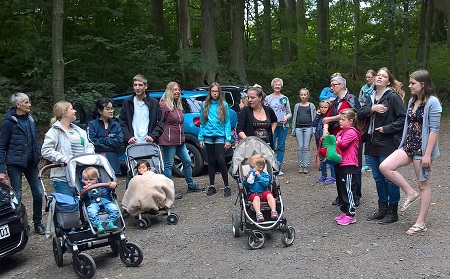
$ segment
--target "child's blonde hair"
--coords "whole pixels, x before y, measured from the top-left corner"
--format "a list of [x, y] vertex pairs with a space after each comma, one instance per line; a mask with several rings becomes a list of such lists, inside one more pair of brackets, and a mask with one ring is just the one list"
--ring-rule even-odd
[[256, 165], [264, 168], [265, 166], [265, 159], [263, 155], [261, 154], [255, 154], [249, 158], [249, 163], [252, 163]]
[[302, 88], [299, 90], [299, 94], [303, 91], [307, 93], [308, 97], [310, 96], [310, 93], [308, 89], [306, 88]]
[[99, 174], [98, 170], [94, 167], [87, 167], [87, 168], [83, 170], [82, 175], [83, 179], [97, 179], [99, 178]]
[[339, 115], [343, 116], [344, 117], [349, 120], [353, 120], [352, 126], [359, 130], [359, 126], [357, 117], [357, 113], [356, 113], [355, 109], [351, 108], [347, 108], [340, 111]]
[[326, 104], [328, 108], [332, 105], [331, 104], [330, 101], [327, 100], [323, 100], [319, 102], [319, 109], [321, 105]]

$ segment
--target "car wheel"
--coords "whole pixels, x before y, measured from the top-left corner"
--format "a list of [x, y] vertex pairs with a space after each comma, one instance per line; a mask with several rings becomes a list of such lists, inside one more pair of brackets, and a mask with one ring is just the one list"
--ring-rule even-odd
[[[192, 172], [193, 176], [198, 176], [202, 172], [204, 165], [204, 161], [199, 149], [196, 146], [186, 142], [186, 146], [188, 150], [188, 153], [191, 159]], [[175, 156], [174, 163], [172, 171], [174, 175], [181, 177], [183, 177], [184, 176], [183, 171], [183, 166], [181, 161], [178, 156]]]

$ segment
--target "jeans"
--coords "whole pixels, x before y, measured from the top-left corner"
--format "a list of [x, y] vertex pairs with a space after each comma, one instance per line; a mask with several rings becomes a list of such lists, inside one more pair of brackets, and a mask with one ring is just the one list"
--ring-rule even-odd
[[320, 171], [321, 169], [322, 176], [327, 177], [327, 165], [329, 166], [330, 170], [330, 177], [335, 178], [336, 178], [335, 173], [334, 166], [330, 164], [328, 164], [325, 162], [323, 162], [320, 166]]
[[297, 141], [297, 152], [298, 166], [301, 167], [309, 167], [310, 163], [310, 144], [312, 136], [313, 131], [312, 127], [306, 127], [304, 128], [295, 128], [295, 133]]
[[75, 195], [74, 194], [73, 190], [67, 181], [63, 181], [54, 179], [53, 178], [52, 183], [56, 193], [60, 193], [65, 194], [71, 196]]
[[[119, 209], [117, 205], [113, 202], [107, 199], [102, 197], [100, 202], [102, 203], [105, 209], [105, 212], [109, 214], [108, 220], [106, 221], [114, 221], [116, 220], [119, 213]], [[88, 216], [92, 224], [98, 224], [100, 221], [98, 214], [99, 216], [100, 207], [98, 203], [94, 200], [92, 200], [90, 205], [86, 207], [88, 215]]]
[[397, 205], [400, 200], [400, 188], [389, 180], [383, 175], [379, 169], [380, 164], [388, 157], [376, 156], [372, 156], [368, 154], [371, 165], [373, 177], [375, 181], [378, 197], [378, 202], [383, 203], [388, 202], [389, 205]]
[[285, 150], [285, 144], [287, 135], [289, 128], [284, 126], [277, 126], [274, 132], [273, 137], [273, 148], [277, 150], [276, 155], [276, 159], [280, 166], [281, 167], [282, 162], [283, 162]]
[[371, 167], [371, 163], [369, 155], [365, 155], [365, 165], [369, 167]]
[[17, 198], [19, 202], [21, 202], [22, 194], [22, 174], [25, 175], [31, 190], [33, 201], [33, 221], [35, 226], [41, 224], [42, 220], [43, 191], [42, 187], [41, 182], [38, 177], [39, 170], [37, 165], [30, 165], [25, 168], [18, 166], [12, 165], [8, 165], [7, 170], [11, 185], [15, 192]]
[[175, 154], [179, 157], [182, 163], [183, 167], [183, 173], [185, 177], [188, 187], [194, 187], [195, 185], [192, 175], [191, 159], [190, 158], [185, 144], [174, 146], [162, 146], [163, 151], [164, 167], [164, 175], [171, 179], [172, 177], [172, 167], [174, 163]]

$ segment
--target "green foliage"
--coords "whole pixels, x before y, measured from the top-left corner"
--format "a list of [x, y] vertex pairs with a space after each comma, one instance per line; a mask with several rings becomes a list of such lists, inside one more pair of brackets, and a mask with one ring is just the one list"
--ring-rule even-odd
[[73, 102], [79, 103], [84, 109], [87, 112], [91, 111], [94, 107], [96, 101], [103, 97], [112, 97], [114, 94], [114, 84], [104, 82], [102, 83], [82, 83], [70, 88], [66, 93], [66, 100]]

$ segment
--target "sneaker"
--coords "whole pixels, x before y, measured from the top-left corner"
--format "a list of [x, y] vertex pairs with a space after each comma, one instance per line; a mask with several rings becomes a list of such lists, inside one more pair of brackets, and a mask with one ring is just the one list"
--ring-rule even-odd
[[256, 213], [256, 216], [257, 222], [264, 222], [264, 217], [262, 213], [261, 212], [257, 212], [259, 213]]
[[299, 173], [303, 173], [304, 169], [303, 167], [299, 167], [298, 171]]
[[188, 186], [188, 192], [201, 192], [205, 190], [205, 187], [200, 186], [196, 184], [192, 185], [194, 186]]
[[224, 191], [224, 197], [228, 197], [231, 196], [231, 190], [229, 186], [225, 186]]
[[271, 211], [271, 217], [273, 220], [277, 220], [279, 216], [277, 211], [276, 210], [272, 210], [274, 211]]
[[107, 224], [107, 225], [105, 229], [107, 231], [113, 231], [113, 232], [118, 230], [119, 228], [115, 225], [113, 220], [110, 220]]
[[323, 176], [319, 177], [316, 181], [316, 183], [321, 183], [326, 181], [327, 179], [327, 177], [326, 176]]
[[339, 197], [335, 197], [337, 198], [334, 200], [333, 199], [332, 205], [336, 205], [340, 206], [342, 204], [340, 200], [339, 201]]
[[207, 196], [211, 196], [215, 194], [216, 194], [216, 189], [214, 185], [212, 185], [208, 188], [207, 195]]
[[182, 195], [176, 192], [175, 191], [174, 198], [177, 200], [182, 199]]
[[285, 174], [280, 170], [278, 174], [278, 176], [281, 176]]
[[335, 178], [331, 177], [329, 178], [328, 178], [324, 181], [326, 185], [334, 184], [336, 182]]
[[371, 167], [367, 165], [364, 165], [361, 170], [363, 172], [370, 172], [371, 171]]
[[45, 235], [46, 229], [42, 224], [38, 224], [34, 226], [35, 230], [35, 234], [36, 233], [40, 235]]
[[343, 219], [346, 215], [346, 213], [343, 213], [333, 219], [336, 221], [339, 221]]
[[343, 225], [343, 226], [351, 224], [356, 223], [356, 219], [355, 216], [349, 216], [347, 215], [345, 216], [340, 220], [338, 222], [339, 225]]
[[304, 167], [303, 170], [303, 174], [308, 174], [309, 172], [309, 167]]

